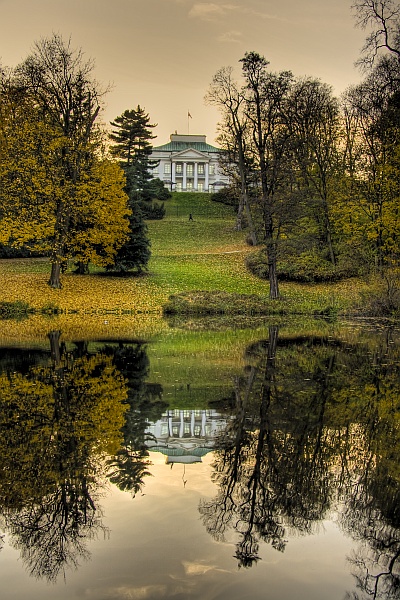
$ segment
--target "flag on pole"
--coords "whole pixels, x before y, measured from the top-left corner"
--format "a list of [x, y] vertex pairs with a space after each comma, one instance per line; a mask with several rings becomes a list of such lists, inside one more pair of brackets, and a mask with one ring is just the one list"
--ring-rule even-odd
[[192, 116], [188, 110], [188, 118], [192, 118]]

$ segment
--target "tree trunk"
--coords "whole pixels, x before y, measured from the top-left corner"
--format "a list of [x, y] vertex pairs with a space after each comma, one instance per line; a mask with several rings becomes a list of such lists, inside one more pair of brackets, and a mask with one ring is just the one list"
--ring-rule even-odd
[[327, 233], [327, 240], [326, 238], [329, 253], [330, 259], [331, 262], [333, 266], [336, 266], [336, 257], [334, 252], [332, 238], [330, 230], [328, 228]]
[[[51, 253], [51, 274], [48, 283], [53, 289], [61, 289], [62, 287], [60, 278], [63, 266], [66, 264], [65, 259], [65, 252], [66, 238], [69, 230], [70, 216], [70, 210], [67, 204], [63, 200], [59, 200], [57, 208], [56, 221], [54, 231], [54, 240]], [[75, 186], [77, 178], [76, 169], [69, 165], [68, 166], [67, 172], [73, 174], [69, 177]]]
[[277, 273], [276, 262], [276, 253], [275, 248], [272, 253], [270, 251], [268, 254], [269, 281], [270, 287], [270, 291], [269, 296], [271, 300], [275, 300], [279, 299], [279, 289]]
[[243, 215], [245, 203], [245, 199], [241, 193], [240, 197], [238, 209], [236, 217], [236, 221], [235, 230], [240, 232], [243, 228]]
[[48, 336], [50, 343], [51, 357], [53, 361], [54, 366], [58, 366], [60, 362], [61, 358], [60, 345], [60, 340], [61, 332], [58, 330], [51, 330]]
[[244, 206], [246, 214], [246, 216], [249, 228], [249, 235], [251, 242], [253, 246], [257, 246], [258, 243], [256, 231], [254, 225], [253, 219], [251, 213], [249, 204], [247, 190], [245, 193], [244, 202]]
[[79, 261], [79, 262], [76, 263], [76, 269], [74, 272], [77, 274], [81, 275], [85, 275], [89, 274], [89, 265], [88, 263]]
[[336, 267], [336, 258], [333, 245], [332, 234], [331, 220], [330, 220], [328, 204], [328, 198], [327, 185], [324, 180], [323, 192], [322, 196], [323, 204], [324, 221], [325, 237], [331, 263]]
[[248, 195], [246, 191], [242, 191], [237, 215], [236, 220], [236, 224], [235, 229], [240, 232], [243, 228], [243, 215], [245, 214], [246, 219], [249, 230], [249, 237], [251, 241], [251, 246], [257, 246], [258, 242], [253, 220], [251, 213], [249, 204], [248, 199]]
[[[257, 246], [257, 238], [251, 213], [249, 204], [248, 195], [247, 173], [245, 155], [243, 148], [243, 143], [242, 136], [237, 133], [237, 139], [239, 146], [239, 169], [241, 184], [241, 194], [237, 220], [237, 230], [241, 230], [243, 215], [243, 209], [245, 212], [248, 226], [250, 231], [249, 236], [253, 246]], [[239, 218], [240, 220], [240, 229], [239, 226]], [[239, 127], [237, 131], [239, 132]]]
[[269, 281], [270, 286], [269, 297], [272, 300], [279, 299], [279, 289], [277, 273], [277, 259], [276, 244], [273, 238], [273, 222], [268, 198], [264, 200], [264, 223], [265, 227], [266, 249], [268, 267]]
[[51, 271], [50, 278], [48, 282], [49, 286], [55, 289], [61, 289], [62, 287], [60, 278], [61, 272], [61, 260], [56, 258], [51, 264]]

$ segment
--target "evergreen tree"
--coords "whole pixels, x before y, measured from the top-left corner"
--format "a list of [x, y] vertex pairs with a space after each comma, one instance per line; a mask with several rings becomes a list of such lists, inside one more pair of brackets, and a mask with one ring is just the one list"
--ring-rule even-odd
[[147, 234], [147, 226], [143, 219], [139, 206], [136, 202], [132, 208], [132, 213], [129, 219], [129, 228], [128, 239], [118, 250], [113, 264], [106, 267], [107, 270], [122, 273], [126, 272], [132, 269], [136, 269], [138, 273], [142, 273], [146, 268], [151, 255], [150, 248], [150, 241]]
[[152, 152], [152, 146], [150, 142], [156, 136], [150, 131], [157, 125], [149, 123], [150, 117], [139, 104], [136, 109], [126, 110], [111, 123], [113, 129], [110, 135], [110, 140], [115, 143], [109, 148], [112, 155], [120, 160], [120, 164], [125, 172], [126, 178], [126, 190], [131, 202], [142, 199], [143, 193], [147, 188], [151, 179], [150, 168], [158, 163], [149, 159]]
[[145, 269], [150, 258], [150, 241], [147, 234], [147, 227], [144, 221], [145, 215], [141, 208], [141, 203], [146, 194], [146, 190], [151, 187], [152, 176], [149, 171], [157, 162], [149, 160], [153, 148], [150, 141], [155, 137], [150, 130], [157, 125], [150, 123], [149, 115], [138, 105], [136, 109], [126, 110], [111, 123], [113, 129], [109, 139], [114, 143], [110, 148], [111, 155], [119, 159], [120, 165], [124, 171], [126, 178], [126, 185], [125, 190], [129, 198], [129, 202], [132, 213], [130, 220], [130, 228], [128, 240], [118, 251], [113, 265], [107, 267], [107, 271], [125, 272], [135, 268], [139, 273]]

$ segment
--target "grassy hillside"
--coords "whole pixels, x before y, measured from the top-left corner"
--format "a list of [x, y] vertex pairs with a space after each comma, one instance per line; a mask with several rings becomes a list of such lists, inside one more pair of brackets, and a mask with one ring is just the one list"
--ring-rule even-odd
[[[152, 246], [152, 254], [148, 274], [144, 276], [113, 277], [93, 269], [89, 276], [80, 276], [68, 271], [63, 277], [63, 290], [54, 290], [48, 287], [49, 263], [43, 259], [16, 259], [0, 261], [0, 302], [22, 301], [38, 311], [43, 310], [48, 314], [56, 307], [65, 314], [81, 316], [111, 314], [122, 316], [136, 314], [161, 315], [163, 306], [171, 294], [196, 290], [237, 292], [243, 294], [256, 294], [268, 301], [268, 284], [249, 273], [245, 267], [245, 255], [252, 250], [244, 243], [244, 233], [234, 231], [235, 216], [232, 208], [212, 202], [207, 194], [176, 193], [166, 204], [166, 217], [161, 221], [150, 221], [148, 225]], [[281, 303], [271, 303], [271, 311], [311, 314], [315, 310], [322, 310], [328, 305], [334, 305], [340, 309], [346, 309], [356, 301], [361, 283], [349, 281], [337, 284], [308, 286], [292, 284], [281, 284], [281, 291], [284, 299]], [[194, 220], [188, 221], [191, 212]]]

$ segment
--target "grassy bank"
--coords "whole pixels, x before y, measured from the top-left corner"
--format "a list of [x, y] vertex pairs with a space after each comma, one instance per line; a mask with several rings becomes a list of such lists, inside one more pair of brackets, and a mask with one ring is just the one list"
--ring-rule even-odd
[[[248, 295], [257, 295], [268, 308], [269, 314], [313, 314], [324, 310], [330, 306], [339, 311], [346, 311], [356, 303], [363, 284], [354, 280], [333, 284], [317, 285], [281, 284], [282, 302], [268, 302], [268, 283], [260, 280], [247, 271], [245, 264], [246, 254], [252, 250], [245, 242], [243, 233], [234, 231], [234, 214], [230, 208], [210, 201], [206, 194], [175, 194], [173, 198], [166, 202], [167, 214], [164, 220], [148, 222], [152, 248], [152, 255], [148, 274], [140, 277], [113, 277], [94, 271], [88, 276], [75, 275], [70, 271], [62, 276], [63, 290], [52, 290], [47, 284], [49, 265], [45, 259], [0, 260], [0, 303], [23, 302], [35, 311], [49, 315], [57, 314], [86, 320], [95, 316], [127, 318], [132, 319], [133, 315], [160, 315], [170, 296], [195, 290], [216, 291]], [[188, 221], [189, 212], [193, 214], [194, 221]]]

